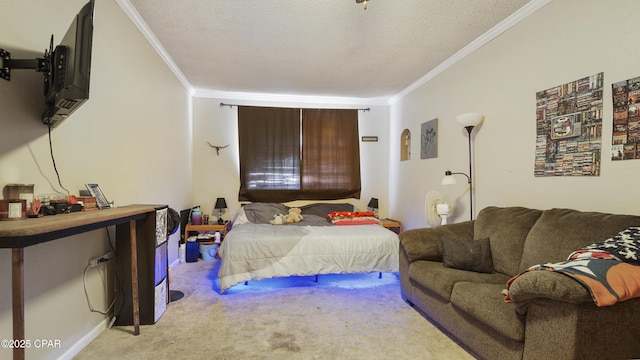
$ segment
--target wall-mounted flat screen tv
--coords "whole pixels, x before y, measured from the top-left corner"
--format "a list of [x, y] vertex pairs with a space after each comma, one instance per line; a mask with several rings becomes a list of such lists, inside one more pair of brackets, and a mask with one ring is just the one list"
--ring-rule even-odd
[[49, 57], [49, 69], [44, 74], [45, 109], [42, 115], [42, 122], [53, 127], [57, 126], [86, 101], [89, 97], [89, 91], [93, 34], [93, 24], [94, 0], [92, 0], [79, 11], [59, 45], [53, 48], [53, 38], [52, 38], [49, 55], [45, 54], [45, 58]]

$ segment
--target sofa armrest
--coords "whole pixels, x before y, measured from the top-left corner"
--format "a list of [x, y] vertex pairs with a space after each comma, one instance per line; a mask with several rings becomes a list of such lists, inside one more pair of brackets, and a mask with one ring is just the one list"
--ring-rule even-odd
[[588, 302], [594, 303], [591, 295], [587, 288], [577, 281], [565, 275], [556, 272], [540, 270], [535, 270], [522, 273], [509, 285], [509, 297], [519, 313], [524, 314], [531, 303], [540, 298], [545, 298], [575, 304]]
[[441, 238], [452, 238], [469, 240], [473, 239], [473, 220], [460, 223], [452, 224], [431, 228], [423, 228], [408, 230], [399, 234], [401, 251], [403, 248], [409, 262], [420, 260], [438, 261], [442, 261], [442, 251]]
[[632, 299], [618, 303], [612, 306], [598, 308], [594, 303], [572, 303], [542, 298], [532, 302], [527, 311], [524, 350], [520, 359], [640, 359], [640, 342], [637, 337], [640, 332], [640, 299]]

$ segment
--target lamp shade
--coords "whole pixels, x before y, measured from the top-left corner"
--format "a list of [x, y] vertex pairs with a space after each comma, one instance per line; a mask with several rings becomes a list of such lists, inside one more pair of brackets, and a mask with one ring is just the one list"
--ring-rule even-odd
[[479, 113], [464, 113], [459, 115], [458, 116], [457, 114], [456, 119], [461, 126], [466, 127], [471, 126], [473, 127], [477, 126], [482, 120], [483, 119], [483, 115]]
[[227, 204], [226, 203], [225, 198], [217, 198], [216, 201], [214, 208], [217, 209], [225, 209], [227, 208]]
[[368, 203], [368, 207], [371, 208], [377, 209], [379, 207], [378, 200], [377, 198], [371, 198], [370, 202]]
[[449, 175], [445, 175], [445, 176], [442, 180], [441, 184], [444, 185], [453, 185], [457, 183], [457, 182], [453, 176]]
[[447, 170], [443, 179], [442, 180], [441, 184], [444, 185], [452, 185], [458, 183], [452, 175], [451, 171]]

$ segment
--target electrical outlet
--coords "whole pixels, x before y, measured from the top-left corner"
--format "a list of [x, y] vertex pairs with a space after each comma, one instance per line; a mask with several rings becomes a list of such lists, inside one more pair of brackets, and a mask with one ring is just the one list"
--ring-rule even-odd
[[89, 260], [89, 265], [93, 267], [96, 266], [101, 263], [106, 262], [114, 258], [114, 256], [113, 252], [109, 252], [99, 257], [93, 258]]
[[95, 257], [97, 258], [93, 258], [89, 260], [89, 265], [92, 266], [97, 266], [101, 257]]

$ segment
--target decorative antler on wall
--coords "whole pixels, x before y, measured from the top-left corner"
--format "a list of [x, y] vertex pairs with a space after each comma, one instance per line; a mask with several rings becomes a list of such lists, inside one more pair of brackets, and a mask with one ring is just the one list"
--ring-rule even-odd
[[364, 10], [368, 9], [367, 8], [367, 4], [368, 0], [356, 0], [356, 3], [361, 4], [359, 3], [364, 3]]
[[207, 144], [211, 147], [216, 149], [216, 153], [219, 157], [219, 152], [220, 150], [225, 148], [229, 146], [230, 145], [222, 146], [217, 146], [210, 144], [212, 143], [207, 142]]

